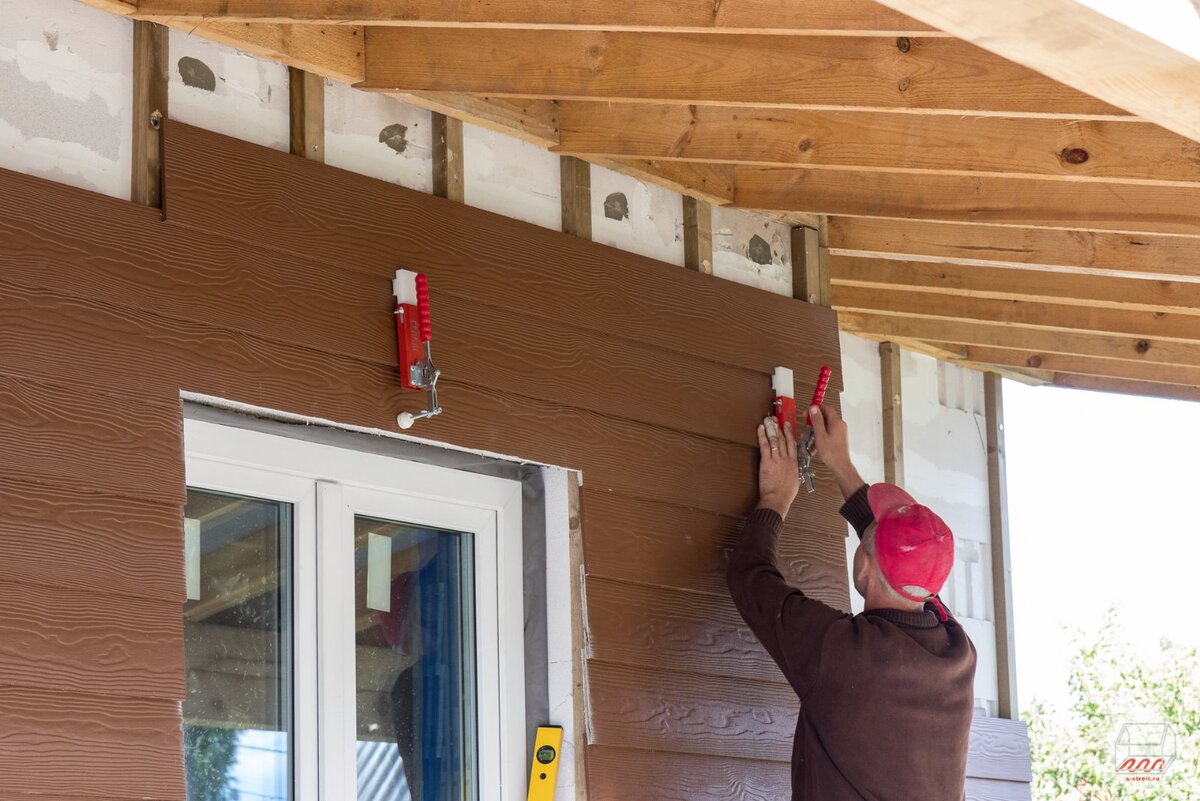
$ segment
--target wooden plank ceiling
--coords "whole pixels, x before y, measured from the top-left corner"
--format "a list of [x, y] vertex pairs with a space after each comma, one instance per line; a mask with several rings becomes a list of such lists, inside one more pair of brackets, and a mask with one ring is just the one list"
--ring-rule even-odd
[[[1024, 0], [1012, 7], [975, 0], [801, 0], [784, 4], [762, 0], [582, 1], [569, 3], [348, 0], [83, 0], [107, 10], [159, 22], [369, 90], [380, 92], [664, 185], [709, 202], [768, 212], [782, 219], [820, 224], [832, 258], [832, 300], [845, 330], [1041, 383], [1200, 399], [1200, 140], [1200, 63], [1068, 0]], [[1091, 34], [1063, 37], [1079, 20]]]

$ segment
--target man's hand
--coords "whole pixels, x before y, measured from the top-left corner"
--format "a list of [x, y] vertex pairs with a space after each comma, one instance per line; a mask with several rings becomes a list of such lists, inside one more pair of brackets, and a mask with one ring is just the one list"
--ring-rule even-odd
[[848, 437], [848, 426], [833, 407], [813, 406], [808, 410], [815, 441], [815, 454], [831, 471], [844, 497], [848, 499], [853, 493], [865, 483], [853, 465], [850, 455]]
[[774, 510], [784, 519], [799, 491], [800, 485], [796, 439], [790, 423], [785, 426], [785, 430], [781, 432], [775, 417], [767, 417], [756, 431], [760, 448], [759, 499], [758, 507]]

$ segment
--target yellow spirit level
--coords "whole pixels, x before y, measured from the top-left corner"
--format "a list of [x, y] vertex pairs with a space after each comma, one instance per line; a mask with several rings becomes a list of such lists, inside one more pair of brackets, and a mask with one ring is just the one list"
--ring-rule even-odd
[[528, 801], [554, 801], [556, 781], [563, 735], [563, 728], [556, 726], [542, 726], [537, 729], [528, 794]]

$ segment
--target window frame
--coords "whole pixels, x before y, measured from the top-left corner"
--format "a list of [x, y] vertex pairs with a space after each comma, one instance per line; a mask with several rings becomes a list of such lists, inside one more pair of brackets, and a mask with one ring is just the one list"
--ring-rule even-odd
[[479, 797], [515, 801], [525, 796], [525, 710], [523, 553], [520, 482], [194, 419], [185, 419], [184, 437], [187, 486], [285, 502], [293, 504], [293, 731], [292, 784], [296, 801], [327, 801], [356, 798], [353, 525], [354, 515], [367, 515], [473, 534], [477, 756]]

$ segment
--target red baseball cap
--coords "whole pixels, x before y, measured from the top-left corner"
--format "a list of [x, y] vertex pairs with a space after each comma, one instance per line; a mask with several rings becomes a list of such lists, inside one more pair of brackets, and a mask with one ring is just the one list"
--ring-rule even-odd
[[951, 532], [942, 519], [928, 508], [919, 504], [906, 492], [893, 484], [877, 483], [868, 487], [868, 500], [876, 521], [875, 557], [884, 578], [892, 588], [905, 598], [916, 601], [924, 601], [928, 599], [905, 590], [906, 586], [922, 587], [934, 596], [941, 590], [954, 563], [954, 540]]

